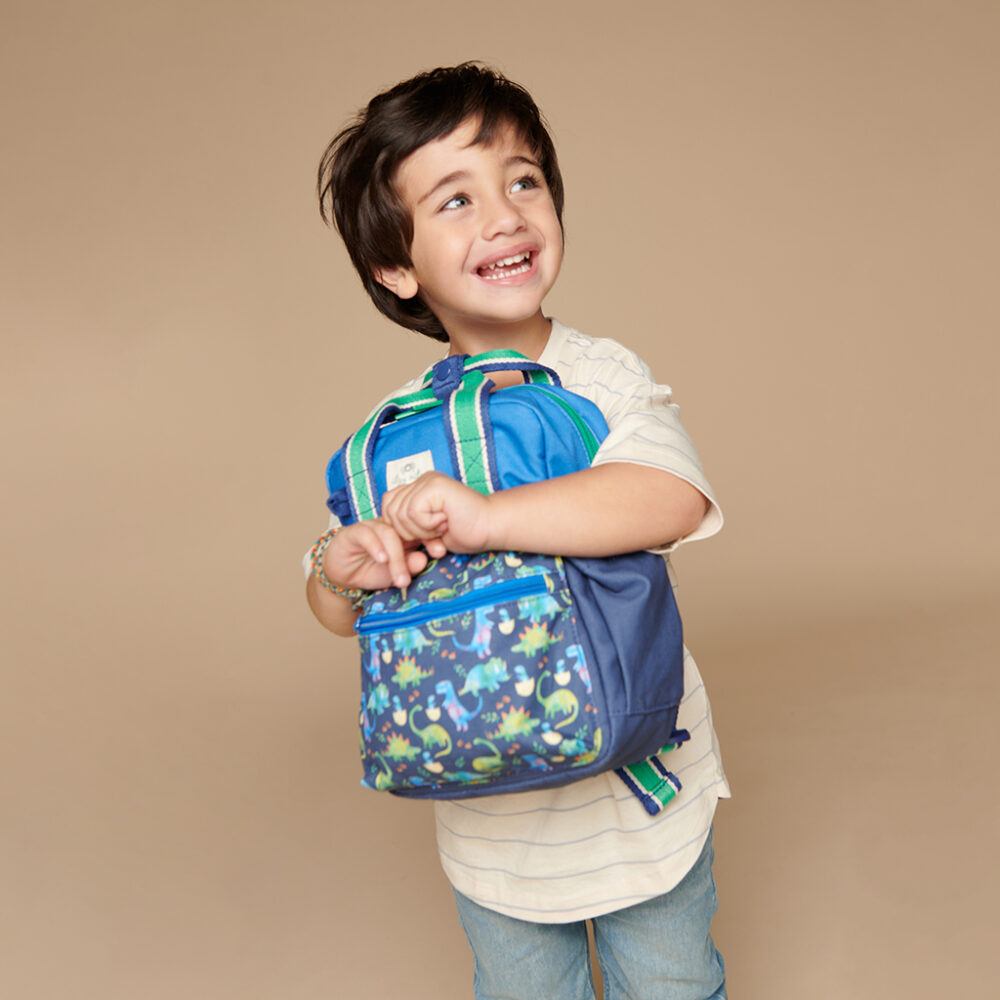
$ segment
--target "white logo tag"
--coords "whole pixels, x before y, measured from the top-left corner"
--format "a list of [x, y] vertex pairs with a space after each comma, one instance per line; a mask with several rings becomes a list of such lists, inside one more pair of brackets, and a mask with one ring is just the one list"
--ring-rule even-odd
[[387, 462], [386, 467], [386, 488], [390, 489], [413, 482], [423, 474], [434, 469], [432, 453], [429, 449], [420, 453]]

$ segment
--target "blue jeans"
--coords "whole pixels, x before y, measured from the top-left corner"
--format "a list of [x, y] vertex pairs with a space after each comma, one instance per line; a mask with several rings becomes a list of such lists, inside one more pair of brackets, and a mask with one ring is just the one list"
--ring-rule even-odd
[[[672, 891], [644, 902], [593, 919], [597, 960], [604, 978], [605, 1000], [726, 1000], [724, 964], [710, 936], [710, 924], [718, 903], [712, 870], [713, 850], [711, 833], [696, 864]], [[595, 1000], [585, 921], [563, 924], [542, 924], [513, 918], [485, 908], [455, 892], [459, 916], [475, 957], [475, 1000]]]

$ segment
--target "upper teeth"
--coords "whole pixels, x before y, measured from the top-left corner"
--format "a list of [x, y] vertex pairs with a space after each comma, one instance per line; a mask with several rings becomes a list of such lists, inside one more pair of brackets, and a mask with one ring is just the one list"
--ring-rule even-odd
[[486, 266], [484, 270], [491, 270], [501, 266], [510, 266], [526, 260], [530, 257], [530, 252], [525, 252], [502, 259]]

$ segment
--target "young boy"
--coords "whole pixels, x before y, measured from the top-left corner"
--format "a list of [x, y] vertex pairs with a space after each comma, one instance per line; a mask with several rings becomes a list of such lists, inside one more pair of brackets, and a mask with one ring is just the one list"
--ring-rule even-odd
[[[562, 182], [552, 141], [529, 94], [491, 69], [467, 64], [419, 75], [376, 97], [328, 147], [320, 168], [319, 193], [325, 219], [329, 208], [367, 290], [380, 310], [401, 325], [447, 344], [452, 356], [510, 347], [558, 371], [565, 387], [595, 401], [611, 428], [590, 469], [484, 496], [435, 471], [384, 494], [382, 517], [337, 529], [308, 570], [307, 599], [320, 622], [339, 635], [353, 635], [352, 591], [407, 585], [431, 557], [506, 549], [572, 556], [603, 556], [644, 549], [669, 552], [681, 542], [708, 536], [721, 528], [721, 515], [665, 385], [656, 385], [641, 360], [613, 340], [594, 340], [545, 316], [541, 306], [563, 263]], [[652, 817], [613, 772], [555, 789], [435, 802], [439, 854], [475, 957], [475, 997], [576, 1000], [593, 997], [585, 927], [591, 918], [607, 998], [642, 1000], [702, 1000], [725, 997], [723, 964], [708, 931], [717, 904], [712, 873], [711, 826], [717, 798], [729, 796], [703, 684], [690, 654], [685, 657], [685, 694], [677, 724], [692, 734], [669, 758], [684, 787], [664, 811]]]

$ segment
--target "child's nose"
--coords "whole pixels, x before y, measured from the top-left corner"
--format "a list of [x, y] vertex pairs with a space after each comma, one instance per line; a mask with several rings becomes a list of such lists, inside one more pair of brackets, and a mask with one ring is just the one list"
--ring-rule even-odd
[[517, 206], [510, 198], [505, 195], [496, 197], [489, 202], [483, 220], [483, 237], [489, 239], [499, 235], [508, 235], [516, 232], [525, 227], [525, 220]]

